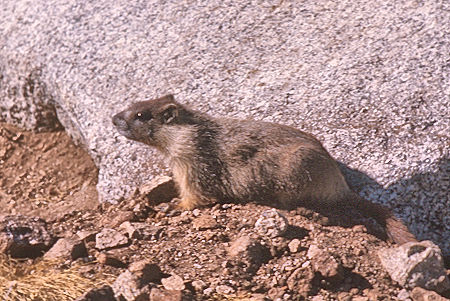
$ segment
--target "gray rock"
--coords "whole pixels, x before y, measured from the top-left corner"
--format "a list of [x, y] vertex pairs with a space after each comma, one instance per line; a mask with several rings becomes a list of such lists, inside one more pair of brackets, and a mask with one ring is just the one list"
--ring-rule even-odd
[[337, 297], [338, 301], [352, 301], [352, 295], [351, 297], [350, 293], [346, 292], [340, 292]]
[[32, 258], [40, 256], [51, 247], [55, 239], [47, 229], [47, 225], [45, 221], [36, 217], [28, 217], [20, 215], [2, 215], [0, 218], [0, 253], [4, 253], [17, 258]]
[[195, 280], [193, 281], [192, 282], [192, 286], [195, 290], [201, 292], [199, 291], [203, 291], [206, 287], [207, 289], [207, 284], [202, 280]]
[[313, 268], [313, 270], [321, 274], [323, 277], [328, 278], [342, 279], [344, 275], [343, 276], [344, 271], [341, 263], [337, 260], [327, 251], [318, 247], [317, 245], [311, 245], [308, 250], [307, 257], [311, 260], [311, 264]]
[[275, 209], [271, 209], [264, 211], [255, 223], [255, 228], [260, 235], [269, 237], [273, 238], [278, 236], [282, 236], [286, 231], [289, 225], [287, 218], [281, 213]]
[[115, 256], [110, 254], [104, 253], [99, 253], [95, 255], [96, 259], [99, 264], [111, 266], [115, 267], [122, 268], [126, 267], [126, 264], [121, 260]]
[[450, 248], [450, 220], [446, 174], [448, 165], [448, 112], [450, 89], [448, 61], [450, 57], [450, 15], [446, 6], [430, 1], [405, 0], [398, 3], [389, 0], [373, 1], [282, 1], [252, 2], [240, 0], [225, 3], [217, 0], [196, 3], [175, 1], [108, 1], [82, 2], [74, 0], [3, 1], [0, 13], [0, 119], [31, 128], [45, 129], [57, 126], [59, 121], [75, 140], [89, 151], [99, 169], [98, 189], [101, 201], [117, 202], [164, 170], [161, 158], [155, 151], [121, 137], [113, 128], [110, 117], [132, 102], [172, 93], [181, 101], [218, 116], [249, 117], [293, 125], [317, 135], [335, 158], [365, 173], [368, 177], [346, 170], [352, 186], [365, 197], [394, 207], [418, 238], [437, 241], [446, 253]]
[[206, 297], [207, 296], [211, 296], [215, 291], [215, 289], [211, 287], [207, 288], [203, 291], [203, 293]]
[[251, 274], [257, 271], [261, 264], [265, 262], [271, 258], [271, 255], [269, 249], [263, 245], [257, 240], [248, 236], [241, 236], [231, 243], [230, 247], [228, 249], [228, 254], [231, 260], [238, 263], [238, 266], [243, 266], [245, 267], [244, 271]]
[[272, 287], [267, 293], [268, 298], [269, 298], [272, 300], [281, 300], [282, 296], [285, 294], [286, 290], [286, 288], [278, 287]]
[[[365, 296], [352, 296], [352, 301], [369, 301], [369, 298]], [[324, 300], [323, 298], [322, 296], [322, 300]], [[313, 297], [313, 301], [315, 301], [314, 299]]]
[[411, 242], [392, 248], [386, 248], [379, 251], [378, 255], [384, 268], [388, 271], [392, 279], [396, 281], [401, 285], [407, 288], [421, 287], [427, 289], [442, 292], [450, 288], [450, 282], [446, 274], [443, 262], [441, 251], [432, 241], [423, 241], [421, 242]]
[[151, 181], [140, 186], [139, 190], [140, 194], [145, 196], [151, 203], [155, 204], [164, 202], [168, 202], [177, 197], [178, 196], [178, 192], [174, 182], [172, 178], [168, 176], [157, 176]]
[[113, 292], [115, 297], [120, 300], [132, 301], [143, 300], [148, 300], [150, 293], [150, 289], [147, 285], [142, 283], [139, 278], [134, 275], [128, 270], [120, 274], [112, 285]]
[[162, 273], [158, 265], [154, 263], [150, 260], [142, 260], [135, 262], [131, 263], [128, 269], [131, 272], [140, 279], [142, 283], [156, 282], [160, 281], [162, 277]]
[[152, 301], [179, 301], [183, 300], [183, 295], [182, 291], [176, 290], [172, 290], [172, 291], [156, 288], [152, 288], [149, 300]]
[[95, 248], [102, 250], [113, 248], [121, 247], [126, 245], [129, 243], [129, 239], [125, 236], [119, 232], [113, 229], [108, 228], [104, 228], [103, 230], [96, 235], [96, 241]]
[[98, 288], [91, 289], [91, 290], [87, 292], [83, 295], [75, 300], [76, 301], [116, 301], [112, 288], [108, 285], [105, 285], [105, 286]]
[[251, 295], [248, 299], [250, 301], [265, 301], [270, 300], [264, 295], [266, 294], [263, 294], [255, 293]]
[[383, 298], [383, 293], [381, 292], [377, 289], [365, 289], [364, 288], [363, 293], [368, 297], [369, 301], [375, 301], [379, 300]]
[[402, 291], [401, 289], [397, 295], [397, 299], [400, 301], [406, 301], [411, 300], [410, 298], [410, 294], [406, 289], [402, 289]]
[[298, 268], [292, 272], [292, 273], [288, 278], [286, 282], [287, 286], [289, 290], [298, 292], [301, 295], [305, 297], [309, 294], [313, 286], [312, 285], [315, 274], [311, 267], [311, 266], [304, 267]]
[[167, 290], [171, 290], [180, 291], [185, 289], [185, 285], [183, 279], [179, 276], [175, 274], [172, 274], [170, 277], [161, 279], [161, 282], [165, 289]]
[[80, 240], [87, 242], [95, 241], [96, 234], [99, 232], [86, 230], [81, 230], [76, 233], [76, 234]]
[[79, 239], [75, 238], [60, 238], [51, 248], [51, 249], [44, 254], [44, 258], [49, 259], [53, 259], [62, 258], [67, 259], [74, 260], [78, 258], [87, 256], [88, 255], [86, 247], [83, 241]]
[[126, 211], [117, 211], [112, 219], [110, 216], [105, 216], [101, 221], [101, 223], [104, 227], [109, 228], [114, 228], [118, 227], [123, 223], [127, 221], [133, 221], [135, 218], [135, 213], [132, 211], [124, 210]]
[[196, 230], [201, 230], [201, 231], [210, 229], [214, 229], [218, 227], [219, 227], [219, 225], [214, 217], [208, 214], [205, 214], [201, 216], [194, 219], [193, 222], [193, 228]]
[[235, 289], [227, 285], [218, 285], [216, 288], [216, 292], [220, 295], [229, 295], [235, 293]]
[[301, 245], [301, 241], [298, 239], [294, 239], [290, 241], [288, 245], [289, 251], [292, 253], [297, 253], [300, 249]]
[[158, 266], [148, 261], [140, 261], [130, 265], [130, 267], [124, 272], [119, 275], [112, 286], [113, 291], [116, 298], [122, 298], [128, 301], [149, 300], [150, 293], [150, 289], [148, 285], [151, 282], [159, 281], [161, 278], [161, 272]]
[[415, 287], [410, 294], [413, 300], [414, 301], [448, 301], [449, 299], [443, 297], [437, 294], [436, 292], [427, 290], [419, 287]]
[[152, 225], [147, 224], [149, 223], [141, 222], [132, 222], [126, 221], [120, 225], [119, 229], [125, 231], [129, 238], [133, 238], [141, 240], [158, 240], [163, 229], [163, 227]]

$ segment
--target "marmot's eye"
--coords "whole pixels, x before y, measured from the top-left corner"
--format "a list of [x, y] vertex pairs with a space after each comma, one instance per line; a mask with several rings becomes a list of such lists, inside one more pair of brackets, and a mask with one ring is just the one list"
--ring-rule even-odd
[[151, 113], [147, 111], [143, 111], [136, 113], [135, 119], [137, 119], [141, 121], [147, 121], [151, 119], [152, 117]]

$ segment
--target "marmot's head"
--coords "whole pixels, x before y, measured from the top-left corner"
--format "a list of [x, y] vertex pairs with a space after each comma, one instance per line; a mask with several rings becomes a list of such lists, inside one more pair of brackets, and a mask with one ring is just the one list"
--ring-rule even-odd
[[169, 95], [156, 99], [134, 103], [125, 110], [113, 116], [112, 121], [120, 133], [129, 139], [141, 142], [156, 147], [163, 147], [167, 139], [167, 133], [168, 127], [182, 123], [185, 116], [189, 114], [183, 106], [175, 101], [173, 95]]

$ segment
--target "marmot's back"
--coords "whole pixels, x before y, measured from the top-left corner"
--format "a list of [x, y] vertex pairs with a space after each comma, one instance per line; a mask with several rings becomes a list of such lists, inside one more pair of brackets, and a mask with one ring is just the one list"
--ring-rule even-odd
[[350, 193], [348, 186], [336, 163], [316, 138], [309, 134], [288, 126], [258, 121], [248, 120], [218, 119], [217, 122], [221, 128], [220, 135], [217, 140], [221, 151], [221, 156], [228, 169], [230, 176], [229, 180], [222, 183], [229, 185], [234, 194], [234, 199], [258, 201], [262, 198], [268, 198], [273, 202], [280, 202], [285, 205], [290, 204], [304, 205], [308, 202], [323, 202], [327, 203], [339, 201]]

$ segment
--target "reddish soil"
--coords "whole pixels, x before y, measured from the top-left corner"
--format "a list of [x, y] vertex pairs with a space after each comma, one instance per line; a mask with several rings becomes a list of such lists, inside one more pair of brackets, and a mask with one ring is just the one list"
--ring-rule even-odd
[[89, 155], [83, 150], [73, 144], [70, 138], [62, 131], [55, 132], [35, 133], [20, 130], [15, 127], [5, 124], [0, 124], [0, 203], [1, 213], [34, 215], [38, 215], [45, 219], [58, 213], [61, 207], [86, 208], [94, 208], [97, 204], [97, 194], [95, 188], [97, 177], [97, 170]]
[[[225, 204], [202, 208], [196, 211], [180, 212], [167, 203], [149, 204], [144, 197], [135, 197], [119, 205], [98, 205], [96, 190], [97, 170], [91, 159], [84, 150], [74, 145], [65, 132], [35, 133], [21, 130], [6, 124], [0, 124], [0, 214], [20, 214], [41, 217], [51, 225], [51, 230], [57, 237], [69, 237], [80, 230], [99, 231], [105, 227], [118, 229], [122, 221], [144, 222], [155, 227], [155, 236], [147, 239], [133, 239], [128, 246], [101, 252], [95, 249], [95, 242], [87, 243], [88, 253], [94, 258], [102, 253], [121, 261], [124, 265], [108, 266], [92, 261], [83, 269], [82, 274], [89, 277], [99, 272], [116, 276], [123, 272], [128, 264], [141, 259], [152, 258], [166, 274], [174, 273], [182, 277], [187, 285], [187, 294], [196, 300], [246, 300], [250, 297], [273, 300], [396, 300], [402, 288], [392, 281], [387, 273], [382, 268], [376, 254], [379, 249], [389, 245], [366, 231], [364, 226], [343, 227], [344, 223], [301, 208], [289, 211], [279, 210], [288, 218], [290, 227], [282, 237], [259, 239], [268, 252], [267, 258], [255, 266], [254, 270], [244, 268], [228, 254], [229, 247], [240, 236], [256, 237], [254, 226], [261, 213], [271, 207], [254, 204]], [[343, 267], [337, 277], [327, 278], [314, 270], [307, 256], [308, 248], [313, 244], [326, 251]], [[199, 219], [207, 217], [215, 220], [216, 224], [198, 228]], [[231, 288], [232, 295], [224, 297], [219, 288]], [[196, 280], [202, 280], [205, 286], [195, 289], [191, 284]], [[298, 250], [290, 250], [289, 245], [294, 239], [298, 240]], [[68, 268], [66, 263], [60, 269]]]

